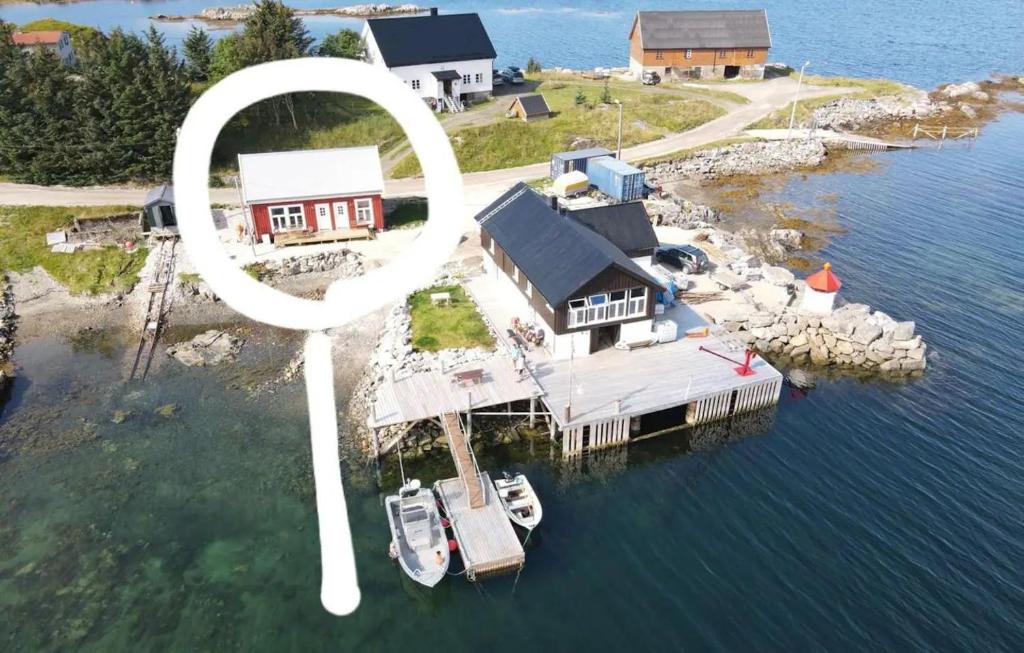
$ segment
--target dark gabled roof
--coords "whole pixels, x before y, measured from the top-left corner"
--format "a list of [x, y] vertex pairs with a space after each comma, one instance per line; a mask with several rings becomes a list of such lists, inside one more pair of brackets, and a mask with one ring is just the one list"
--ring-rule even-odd
[[542, 94], [521, 95], [516, 99], [522, 106], [526, 116], [548, 115], [552, 112]]
[[570, 211], [568, 215], [595, 232], [629, 255], [658, 248], [659, 243], [648, 215], [641, 201], [608, 205]]
[[174, 194], [172, 185], [164, 184], [149, 191], [145, 198], [144, 205], [144, 209], [155, 204], [164, 202], [174, 204]]
[[657, 49], [746, 48], [771, 48], [771, 41], [766, 10], [753, 10], [644, 11], [638, 12], [634, 26], [638, 23], [642, 45], [645, 50]]
[[496, 52], [478, 15], [473, 13], [369, 19], [367, 24], [379, 48], [385, 64], [389, 67], [497, 58]]
[[519, 183], [496, 200], [475, 217], [477, 222], [506, 253], [552, 307], [561, 304], [604, 270], [614, 266], [636, 277], [648, 285], [661, 288], [660, 284], [609, 241], [576, 221], [553, 210], [545, 200], [525, 184]]

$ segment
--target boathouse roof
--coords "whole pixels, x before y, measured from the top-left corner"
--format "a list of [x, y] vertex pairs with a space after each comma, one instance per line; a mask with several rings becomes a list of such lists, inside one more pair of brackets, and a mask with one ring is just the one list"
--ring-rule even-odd
[[19, 32], [14, 32], [12, 36], [12, 42], [16, 45], [22, 46], [31, 45], [56, 45], [60, 42], [62, 37], [67, 32], [60, 30], [39, 30], [41, 31]]
[[238, 155], [240, 180], [246, 203], [258, 203], [282, 200], [294, 200], [382, 193], [384, 188], [383, 178], [377, 146], [358, 147], [247, 154]]
[[524, 183], [518, 183], [475, 217], [481, 227], [503, 250], [552, 307], [561, 304], [599, 274], [610, 267], [615, 267], [636, 278], [641, 283], [660, 288], [660, 284], [611, 242], [579, 222], [553, 209], [549, 203]]
[[570, 211], [568, 215], [606, 239], [629, 256], [640, 256], [652, 253], [660, 245], [642, 201], [631, 202], [586, 208]]
[[745, 48], [771, 48], [771, 40], [766, 10], [694, 10], [672, 11], [638, 11], [632, 30], [639, 28], [641, 43], [645, 50]]
[[488, 59], [496, 59], [496, 51], [477, 13], [431, 15], [373, 19], [367, 20], [367, 26], [374, 38], [386, 65], [390, 68], [412, 65]]

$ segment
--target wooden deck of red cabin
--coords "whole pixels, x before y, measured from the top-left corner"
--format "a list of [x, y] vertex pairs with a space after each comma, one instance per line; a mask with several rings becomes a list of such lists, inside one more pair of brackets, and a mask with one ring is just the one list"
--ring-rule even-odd
[[330, 243], [364, 239], [374, 239], [375, 233], [371, 228], [361, 227], [362, 228], [328, 230], [312, 232], [288, 232], [280, 233], [275, 236], [275, 244], [282, 247], [292, 245], [304, 245]]

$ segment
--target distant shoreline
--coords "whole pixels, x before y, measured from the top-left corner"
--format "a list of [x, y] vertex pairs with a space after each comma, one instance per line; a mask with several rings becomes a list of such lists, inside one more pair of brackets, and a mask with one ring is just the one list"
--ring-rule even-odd
[[[340, 18], [360, 18], [383, 17], [427, 13], [427, 9], [411, 4], [394, 5], [378, 4], [362, 4], [340, 7], [312, 8], [291, 8], [296, 17], [321, 16], [332, 16]], [[150, 16], [151, 20], [162, 22], [186, 22], [193, 21], [202, 22], [220, 28], [225, 28], [241, 24], [253, 13], [252, 5], [239, 5], [224, 7], [213, 7], [205, 9], [198, 14], [188, 15], [169, 15], [161, 14]]]

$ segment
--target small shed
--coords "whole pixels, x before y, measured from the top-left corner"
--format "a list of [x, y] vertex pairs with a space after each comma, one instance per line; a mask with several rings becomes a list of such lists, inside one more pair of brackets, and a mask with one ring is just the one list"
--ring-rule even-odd
[[551, 117], [551, 111], [543, 95], [540, 94], [517, 96], [508, 109], [508, 114], [528, 122], [546, 119]]
[[825, 314], [831, 313], [833, 309], [836, 295], [843, 285], [840, 280], [831, 270], [831, 264], [826, 262], [821, 270], [807, 277], [805, 290], [801, 303], [801, 309], [812, 313]]
[[590, 186], [589, 180], [586, 174], [578, 170], [575, 170], [559, 176], [554, 182], [552, 189], [555, 194], [564, 198], [587, 192]]
[[176, 219], [173, 186], [165, 184], [149, 191], [146, 196], [143, 208], [148, 224], [152, 228], [162, 229], [176, 226]]
[[601, 157], [614, 156], [612, 152], [604, 148], [589, 148], [584, 149], [553, 154], [551, 159], [550, 172], [550, 178], [553, 180], [566, 173], [577, 170], [587, 174], [588, 161], [595, 158]]
[[637, 168], [617, 159], [610, 157], [600, 157], [589, 162], [588, 169], [588, 176], [592, 184], [605, 194], [621, 202], [626, 202], [642, 199], [645, 191], [645, 173]]

